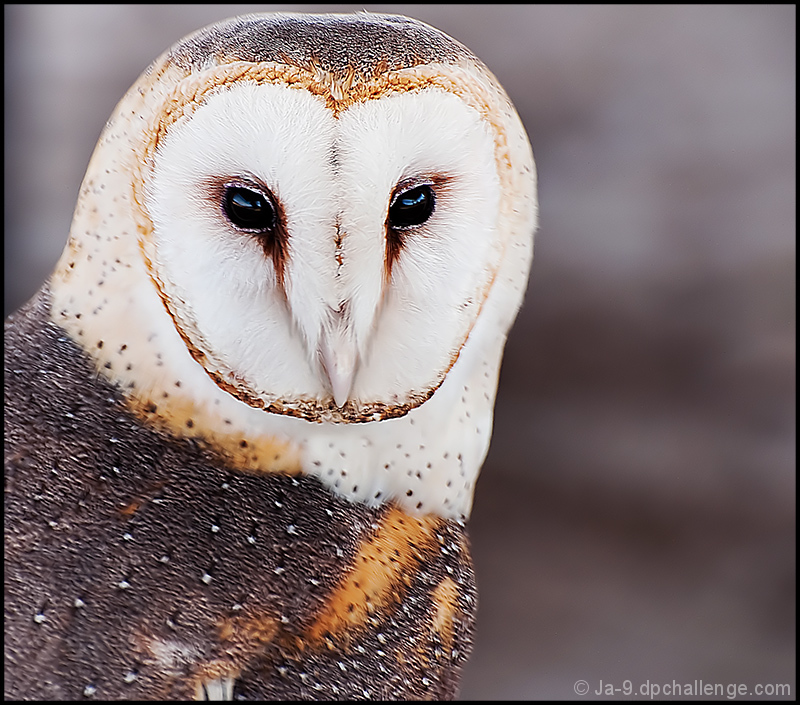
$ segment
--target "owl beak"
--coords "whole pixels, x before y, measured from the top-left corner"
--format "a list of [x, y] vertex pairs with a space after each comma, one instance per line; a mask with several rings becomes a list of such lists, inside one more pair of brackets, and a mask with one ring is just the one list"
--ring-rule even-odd
[[347, 402], [352, 388], [353, 382], [359, 359], [357, 346], [353, 337], [341, 326], [335, 326], [328, 334], [324, 334], [320, 344], [320, 351], [324, 369], [328, 378], [335, 403], [340, 409]]

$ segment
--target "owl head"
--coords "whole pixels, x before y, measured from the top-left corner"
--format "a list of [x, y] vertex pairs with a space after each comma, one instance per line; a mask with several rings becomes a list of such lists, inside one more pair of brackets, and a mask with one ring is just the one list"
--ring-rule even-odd
[[[463, 476], [475, 477], [488, 447], [493, 403], [503, 345], [526, 288], [536, 218], [536, 175], [527, 135], [507, 95], [488, 69], [462, 45], [429, 25], [402, 17], [362, 13], [353, 15], [256, 14], [220, 22], [185, 38], [156, 60], [120, 102], [102, 134], [85, 176], [67, 248], [51, 281], [54, 320], [72, 334], [139, 409], [155, 407], [161, 420], [184, 434], [204, 434], [212, 445], [228, 432], [288, 444], [300, 469], [325, 477], [364, 477], [336, 490], [361, 498], [408, 497], [406, 485], [373, 478], [397, 459], [387, 450], [398, 437], [416, 450], [396, 476], [408, 476], [408, 464], [433, 472], [433, 462], [416, 446], [436, 445], [439, 461], [450, 447]], [[457, 515], [465, 507], [444, 490], [444, 480], [437, 497], [447, 495]]]

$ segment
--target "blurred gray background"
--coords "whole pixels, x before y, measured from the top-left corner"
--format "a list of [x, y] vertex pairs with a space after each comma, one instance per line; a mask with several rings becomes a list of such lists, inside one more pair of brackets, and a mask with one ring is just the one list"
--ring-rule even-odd
[[461, 689], [464, 699], [575, 699], [574, 682], [586, 680], [591, 699], [600, 685], [694, 683], [789, 685], [795, 694], [795, 243], [796, 11], [794, 6], [624, 7], [469, 5], [301, 5], [297, 6], [185, 5], [73, 6], [5, 6], [5, 313], [12, 311], [35, 292], [51, 270], [66, 241], [74, 201], [95, 141], [118, 100], [150, 61], [184, 34], [224, 17], [255, 10], [348, 11], [362, 9], [407, 14], [433, 24], [470, 47], [491, 68], [510, 93], [530, 134], [540, 174], [541, 221], [528, 297], [509, 340], [498, 399], [493, 445], [478, 485], [471, 527], [480, 591], [477, 643]]

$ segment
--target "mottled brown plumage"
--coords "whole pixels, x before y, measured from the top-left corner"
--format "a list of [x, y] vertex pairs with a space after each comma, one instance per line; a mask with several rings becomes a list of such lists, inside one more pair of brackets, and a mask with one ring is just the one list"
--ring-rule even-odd
[[[246, 698], [448, 698], [457, 692], [458, 675], [471, 649], [476, 587], [463, 522], [410, 517], [390, 505], [374, 509], [336, 497], [313, 478], [246, 474], [226, 468], [224, 462], [195, 441], [174, 439], [144, 426], [127, 410], [119, 391], [98, 376], [90, 359], [49, 318], [47, 292], [43, 292], [6, 322], [5, 392], [6, 404], [5, 585], [6, 641], [5, 696], [10, 699], [79, 699], [89, 692], [99, 699], [193, 698], [200, 683], [223, 674], [237, 674], [235, 693]], [[363, 576], [362, 586], [342, 579], [354, 571]], [[439, 595], [452, 583], [457, 594], [450, 600]]]

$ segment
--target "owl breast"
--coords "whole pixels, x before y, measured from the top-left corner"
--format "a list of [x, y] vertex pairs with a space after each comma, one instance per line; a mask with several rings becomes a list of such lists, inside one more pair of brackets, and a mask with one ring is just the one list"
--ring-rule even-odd
[[211, 683], [230, 682], [231, 695], [248, 699], [354, 698], [439, 698], [455, 696], [459, 673], [471, 647], [475, 605], [474, 579], [463, 522], [409, 516], [393, 504], [372, 508], [336, 497], [316, 479], [275, 474], [264, 477], [234, 472], [192, 440], [176, 442], [147, 427], [127, 411], [118, 390], [98, 378], [88, 357], [46, 318], [47, 298], [42, 294], [12, 321], [5, 341], [14, 352], [6, 356], [6, 466], [6, 697], [77, 700], [87, 695], [111, 699], [204, 697]]

